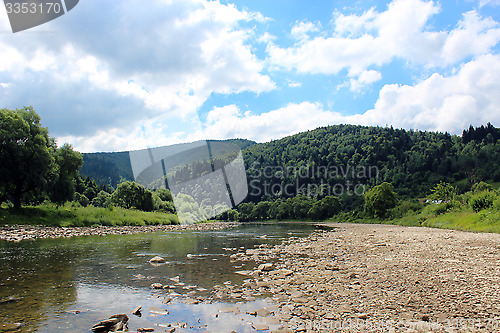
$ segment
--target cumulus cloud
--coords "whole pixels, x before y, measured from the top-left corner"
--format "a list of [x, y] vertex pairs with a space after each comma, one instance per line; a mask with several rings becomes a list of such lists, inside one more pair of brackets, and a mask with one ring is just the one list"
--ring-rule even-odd
[[195, 134], [195, 135], [218, 139], [235, 138], [249, 138], [261, 142], [267, 141], [293, 134], [320, 126], [324, 126], [342, 118], [340, 114], [324, 110], [320, 103], [304, 102], [299, 104], [293, 103], [289, 104], [281, 108], [260, 114], [254, 114], [250, 112], [242, 113], [240, 109], [235, 105], [231, 105], [220, 108], [215, 108], [208, 113], [206, 128], [203, 130], [203, 134]]
[[309, 33], [319, 31], [317, 25], [311, 22], [300, 22], [291, 28], [291, 36], [295, 39], [299, 40], [299, 41], [307, 39], [309, 39]]
[[479, 7], [482, 7], [487, 5], [496, 6], [500, 5], [500, 0], [479, 0]]
[[150, 1], [146, 6], [142, 0], [100, 1], [81, 2], [76, 9], [58, 19], [29, 31], [2, 35], [0, 46], [2, 52], [0, 98], [4, 107], [14, 108], [32, 104], [41, 115], [45, 125], [51, 129], [51, 134], [60, 137], [99, 137], [99, 133], [132, 132], [138, 124], [154, 119], [168, 122], [166, 115], [184, 118], [193, 116], [212, 93], [227, 94], [249, 91], [257, 94], [275, 89], [275, 85], [269, 76], [261, 73], [265, 65], [253, 53], [247, 41], [253, 37], [254, 31], [240, 27], [242, 22], [263, 22], [268, 20], [259, 13], [240, 11], [233, 5], [224, 5], [216, 1], [193, 0], [187, 1]]
[[366, 70], [361, 73], [355, 78], [351, 78], [349, 82], [350, 90], [354, 92], [360, 92], [364, 87], [373, 83], [381, 80], [383, 75], [379, 72], [375, 70]]
[[431, 67], [453, 65], [471, 56], [477, 56], [489, 51], [500, 41], [500, 27], [498, 23], [489, 18], [482, 18], [477, 11], [466, 12], [462, 19], [452, 31], [431, 31], [428, 25], [429, 20], [440, 11], [439, 5], [433, 1], [411, 0], [395, 0], [390, 3], [385, 11], [381, 12], [371, 9], [360, 15], [347, 15], [336, 13], [333, 23], [334, 29], [330, 36], [321, 36], [301, 42], [286, 48], [270, 43], [267, 50], [273, 67], [288, 70], [295, 70], [300, 73], [325, 74], [337, 74], [341, 71], [347, 69], [350, 75], [359, 75], [372, 66], [382, 66], [397, 58]]
[[[345, 123], [365, 125], [392, 125], [399, 128], [440, 131], [459, 134], [471, 124], [477, 126], [490, 122], [500, 125], [500, 113], [498, 109], [500, 102], [500, 80], [500, 56], [492, 55], [485, 55], [462, 66], [456, 74], [446, 76], [435, 74], [412, 86], [393, 84], [383, 86], [374, 108], [363, 113], [351, 115], [346, 115], [327, 109], [320, 103], [305, 102], [297, 104], [293, 103], [281, 108], [257, 115], [250, 112], [242, 113], [236, 104], [214, 109], [208, 113], [206, 129], [196, 133], [193, 139], [204, 137], [223, 139], [239, 137], [252, 139], [261, 142], [279, 138], [310, 129], [322, 126]], [[377, 72], [366, 72], [361, 76], [377, 78]]]
[[462, 66], [456, 74], [447, 77], [437, 73], [413, 86], [392, 84], [384, 86], [381, 90], [379, 98], [374, 108], [361, 115], [354, 116], [350, 120], [362, 124], [376, 124], [383, 125], [390, 124], [400, 128], [445, 131], [458, 134], [465, 128], [472, 124], [476, 126], [490, 122], [494, 124], [500, 124], [500, 113], [498, 107], [500, 103], [500, 82], [498, 78], [500, 74], [500, 55], [485, 55]]
[[[104, 147], [123, 147], [123, 149], [140, 148], [206, 139], [248, 138], [260, 142], [264, 142], [323, 126], [346, 123], [364, 125], [377, 125], [381, 126], [392, 125], [398, 128], [438, 131], [459, 134], [471, 124], [477, 126], [490, 122], [497, 126], [500, 122], [500, 113], [498, 109], [500, 102], [500, 80], [500, 55], [485, 55], [464, 65], [454, 74], [446, 76], [436, 73], [414, 85], [406, 85], [390, 84], [383, 87], [374, 108], [363, 113], [347, 115], [337, 111], [327, 109], [322, 103], [314, 102], [291, 103], [283, 107], [260, 114], [256, 114], [250, 111], [243, 112], [238, 106], [233, 104], [221, 107], [215, 107], [208, 113], [203, 128], [195, 118], [190, 119], [192, 126], [183, 132], [172, 128], [165, 128], [159, 125], [162, 121], [151, 120], [141, 129], [130, 133], [122, 130], [114, 130], [110, 132], [100, 132], [90, 142], [98, 142]], [[86, 146], [85, 138], [71, 137], [72, 141], [80, 142], [86, 149], [95, 150], [96, 146]], [[134, 143], [133, 147], [123, 145], [123, 138], [130, 138]], [[367, 72], [366, 77], [378, 74]]]

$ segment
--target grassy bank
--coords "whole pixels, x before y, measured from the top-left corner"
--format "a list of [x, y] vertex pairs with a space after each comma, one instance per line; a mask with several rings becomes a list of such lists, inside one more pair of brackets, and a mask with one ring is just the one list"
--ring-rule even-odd
[[44, 205], [25, 207], [20, 210], [15, 210], [11, 208], [0, 208], [0, 225], [26, 224], [31, 225], [60, 226], [66, 227], [73, 226], [96, 226], [100, 225], [111, 226], [134, 225], [159, 225], [180, 224], [177, 215], [158, 212], [146, 212], [113, 207], [108, 208], [88, 207], [75, 207], [69, 204], [58, 207], [52, 204]]
[[433, 216], [423, 216], [423, 214], [408, 216], [390, 221], [391, 223], [403, 225], [414, 225], [438, 228], [461, 230], [465, 231], [484, 232], [500, 233], [500, 212], [491, 210], [484, 210], [477, 213], [469, 211], [453, 211]]
[[483, 210], [479, 212], [475, 212], [471, 210], [448, 211], [440, 214], [433, 213], [431, 209], [424, 209], [423, 212], [411, 214], [398, 218], [385, 219], [369, 218], [343, 218], [338, 222], [348, 222], [378, 224], [390, 224], [408, 226], [419, 226], [446, 229], [450, 229], [466, 231], [500, 233], [500, 212], [495, 210]]

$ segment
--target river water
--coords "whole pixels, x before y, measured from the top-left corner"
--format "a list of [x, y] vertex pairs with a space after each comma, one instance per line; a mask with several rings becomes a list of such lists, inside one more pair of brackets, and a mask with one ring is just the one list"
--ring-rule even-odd
[[[219, 313], [220, 309], [235, 305], [221, 302], [194, 304], [184, 304], [183, 299], [189, 292], [192, 298], [206, 295], [212, 286], [229, 281], [233, 284], [241, 284], [245, 277], [235, 274], [235, 271], [255, 268], [255, 262], [231, 262], [229, 255], [245, 249], [251, 249], [263, 244], [276, 244], [291, 236], [302, 237], [309, 235], [316, 227], [311, 224], [288, 223], [284, 224], [245, 224], [236, 228], [217, 231], [191, 231], [152, 233], [129, 235], [92, 236], [24, 241], [17, 243], [0, 242], [0, 333], [4, 324], [20, 323], [24, 325], [16, 332], [89, 332], [92, 325], [115, 314], [128, 313], [130, 332], [145, 327], [155, 328], [155, 332], [164, 332], [168, 327], [183, 326], [174, 332], [210, 331], [215, 332], [253, 332], [251, 325], [255, 318], [245, 314], [245, 310], [252, 310], [272, 306], [263, 295], [254, 301], [238, 304], [241, 314], [237, 316], [231, 313]], [[166, 265], [152, 266], [148, 260], [155, 256], [166, 258]], [[154, 290], [149, 286], [153, 283], [172, 285], [172, 289]], [[154, 307], [169, 311], [167, 315], [154, 314], [149, 311]], [[131, 315], [131, 310], [142, 305], [142, 317]], [[174, 299], [167, 304], [162, 303], [168, 296]]]

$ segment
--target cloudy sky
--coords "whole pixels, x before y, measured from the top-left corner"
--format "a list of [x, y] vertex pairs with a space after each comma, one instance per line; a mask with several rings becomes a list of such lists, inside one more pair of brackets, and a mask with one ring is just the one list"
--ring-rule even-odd
[[360, 1], [249, 0], [245, 1], [165, 0], [82, 0], [72, 11], [44, 25], [13, 34], [4, 8], [0, 6], [0, 108], [18, 108], [31, 104], [60, 145], [66, 141], [82, 152], [130, 150], [203, 139], [245, 138], [263, 142], [321, 126], [344, 123], [382, 126], [391, 125], [398, 128], [445, 131], [460, 134], [465, 127], [490, 123], [500, 128], [500, 0], [463, 0], [422, 1], [418, 0]]

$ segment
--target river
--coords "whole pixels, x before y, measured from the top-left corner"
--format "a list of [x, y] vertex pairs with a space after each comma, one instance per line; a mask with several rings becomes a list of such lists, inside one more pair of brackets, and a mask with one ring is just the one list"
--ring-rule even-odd
[[[18, 332], [89, 332], [92, 325], [115, 314], [128, 313], [130, 331], [135, 331], [139, 328], [150, 327], [162, 332], [176, 326], [185, 326], [175, 332], [215, 331], [224, 332], [250, 332], [255, 330], [251, 326], [252, 317], [245, 314], [245, 309], [254, 309], [271, 306], [265, 295], [257, 296], [255, 301], [243, 302], [237, 306], [243, 311], [237, 316], [231, 313], [219, 313], [219, 310], [233, 305], [222, 302], [202, 302], [198, 304], [187, 304], [183, 302], [188, 294], [191, 299], [206, 297], [213, 286], [225, 283], [240, 284], [246, 277], [236, 274], [235, 271], [255, 268], [255, 262], [232, 262], [229, 255], [265, 244], [274, 245], [289, 237], [305, 237], [317, 228], [311, 224], [282, 223], [278, 224], [245, 224], [235, 228], [217, 231], [190, 231], [149, 233], [129, 235], [92, 236], [24, 241], [17, 243], [0, 241], [0, 332], [4, 324], [23, 323]], [[161, 265], [152, 265], [148, 261], [155, 256], [165, 257], [166, 263]], [[149, 286], [154, 283], [169, 285], [170, 289], [154, 290]], [[131, 310], [142, 305], [142, 317], [132, 315]], [[160, 315], [151, 313], [155, 308], [166, 310], [168, 314]], [[161, 302], [172, 296], [172, 301], [167, 304]]]

